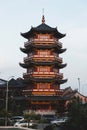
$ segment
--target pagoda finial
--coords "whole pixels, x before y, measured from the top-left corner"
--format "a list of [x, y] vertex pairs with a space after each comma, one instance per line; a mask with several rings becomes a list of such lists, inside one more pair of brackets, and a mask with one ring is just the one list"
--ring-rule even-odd
[[42, 12], [43, 10], [42, 15], [43, 13], [42, 18], [42, 23], [45, 23], [44, 11], [44, 7], [43, 9]]
[[42, 19], [42, 23], [45, 23], [45, 18], [43, 14]]

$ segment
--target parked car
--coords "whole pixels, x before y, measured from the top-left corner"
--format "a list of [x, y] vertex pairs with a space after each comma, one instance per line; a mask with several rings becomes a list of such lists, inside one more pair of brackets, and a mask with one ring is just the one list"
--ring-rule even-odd
[[56, 120], [51, 121], [51, 125], [52, 124], [60, 125], [68, 121], [70, 119], [67, 117], [63, 117], [59, 118]]
[[24, 120], [24, 117], [22, 116], [14, 116], [10, 118], [10, 120], [12, 124], [13, 126], [14, 124], [14, 123]]
[[17, 122], [13, 125], [16, 127], [28, 127], [28, 121], [27, 120], [23, 120], [18, 122]]
[[13, 125], [16, 127], [28, 127], [28, 126], [32, 127], [38, 124], [34, 121], [32, 120], [31, 119], [28, 123], [28, 121], [24, 119], [24, 120], [17, 122]]

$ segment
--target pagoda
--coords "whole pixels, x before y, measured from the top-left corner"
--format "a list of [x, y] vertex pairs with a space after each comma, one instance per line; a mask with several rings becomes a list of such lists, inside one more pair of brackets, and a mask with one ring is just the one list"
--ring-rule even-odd
[[23, 60], [23, 63], [20, 63], [20, 67], [21, 66], [26, 69], [26, 73], [23, 74], [24, 83], [26, 84], [24, 90], [23, 88], [23, 93], [29, 102], [29, 106], [28, 110], [31, 110], [37, 112], [45, 112], [49, 113], [56, 112], [61, 104], [62, 100], [63, 91], [64, 90], [60, 89], [60, 85], [68, 81], [67, 80], [63, 78], [63, 73], [60, 73], [60, 69], [64, 68], [67, 64], [63, 64], [63, 60], [59, 55], [64, 52], [66, 51], [66, 49], [62, 47], [62, 43], [59, 40], [65, 36], [66, 35], [61, 33], [56, 29], [58, 28], [53, 28], [45, 24], [45, 18], [43, 14], [42, 18], [42, 22], [39, 26], [35, 27], [31, 27], [31, 28], [29, 31], [25, 33], [21, 33], [21, 37], [22, 36], [28, 40], [24, 43], [24, 47], [19, 49], [28, 56], [26, 56]]

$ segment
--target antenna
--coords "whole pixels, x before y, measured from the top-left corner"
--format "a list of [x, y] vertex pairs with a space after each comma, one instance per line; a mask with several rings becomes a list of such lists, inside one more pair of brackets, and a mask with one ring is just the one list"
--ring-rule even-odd
[[44, 7], [42, 10], [42, 15], [44, 15]]

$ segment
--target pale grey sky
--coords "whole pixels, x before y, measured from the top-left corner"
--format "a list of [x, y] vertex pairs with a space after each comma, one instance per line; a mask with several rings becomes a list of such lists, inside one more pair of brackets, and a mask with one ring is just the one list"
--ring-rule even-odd
[[73, 1], [67, 0], [36, 0], [0, 0], [0, 78], [7, 79], [14, 74], [15, 78], [22, 77], [23, 72], [25, 72], [25, 69], [24, 69], [19, 66], [19, 62], [22, 62], [25, 55], [21, 52], [19, 48], [24, 46], [24, 42], [27, 40], [20, 36], [20, 32], [26, 32], [30, 30], [31, 26], [39, 26], [37, 25], [41, 24], [42, 10], [44, 7], [44, 13], [46, 21], [46, 22], [49, 26], [56, 27], [57, 25], [57, 29], [62, 33], [66, 33], [66, 37], [60, 40], [63, 42], [63, 47], [68, 49], [65, 53], [60, 55], [63, 59], [64, 63], [68, 64], [66, 68], [64, 68], [61, 72], [65, 73], [64, 74], [64, 78], [68, 78], [68, 82], [60, 87], [63, 88], [70, 86], [74, 89], [78, 88], [79, 86], [78, 82], [78, 78], [80, 78], [80, 89], [81, 93], [87, 96], [87, 44], [87, 0], [71, 0]]

